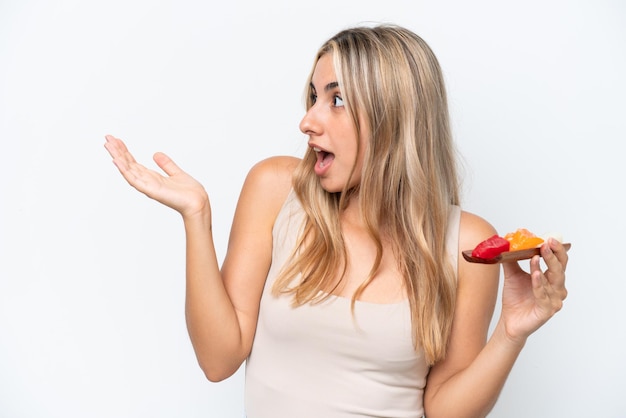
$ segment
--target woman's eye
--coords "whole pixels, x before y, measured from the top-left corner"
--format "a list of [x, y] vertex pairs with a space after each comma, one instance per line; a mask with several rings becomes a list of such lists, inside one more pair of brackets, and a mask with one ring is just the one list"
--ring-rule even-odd
[[343, 99], [340, 97], [336, 95], [333, 98], [333, 105], [336, 107], [340, 107], [344, 106]]
[[309, 97], [310, 102], [313, 104], [315, 103], [317, 99], [317, 95], [313, 94], [312, 92]]

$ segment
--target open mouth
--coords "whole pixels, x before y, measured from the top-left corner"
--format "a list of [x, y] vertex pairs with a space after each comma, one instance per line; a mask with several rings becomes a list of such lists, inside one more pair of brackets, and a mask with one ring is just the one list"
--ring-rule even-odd
[[320, 167], [320, 168], [324, 168], [334, 160], [334, 154], [321, 149], [321, 148], [316, 147], [312, 147], [316, 154], [317, 158], [317, 160], [316, 165]]

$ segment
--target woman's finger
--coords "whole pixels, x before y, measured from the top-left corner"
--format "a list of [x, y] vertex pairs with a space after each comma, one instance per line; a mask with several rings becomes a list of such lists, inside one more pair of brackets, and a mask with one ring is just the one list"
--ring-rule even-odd
[[542, 246], [542, 255], [549, 269], [563, 273], [565, 272], [568, 261], [568, 256], [567, 252], [561, 243], [557, 240], [550, 238], [546, 244], [547, 245]]
[[547, 244], [542, 247], [541, 252], [547, 267], [544, 275], [550, 284], [558, 293], [560, 299], [564, 299], [567, 295], [567, 291], [565, 287], [565, 271], [568, 259], [567, 253], [561, 244], [557, 241], [551, 239]]
[[123, 142], [123, 141], [110, 135], [106, 135], [106, 140], [105, 147], [113, 159], [113, 161], [116, 166], [120, 171], [124, 171], [129, 169], [130, 165], [136, 162], [134, 158], [130, 153]]
[[564, 275], [560, 274], [562, 279], [550, 280], [548, 276], [548, 270], [544, 274], [541, 270], [540, 257], [536, 255], [531, 261], [531, 277], [534, 296], [538, 305], [546, 313], [548, 318], [553, 315], [561, 309], [567, 293], [563, 285]]
[[173, 162], [173, 160], [165, 154], [160, 152], [154, 153], [153, 159], [158, 166], [169, 176], [173, 176], [184, 172]]

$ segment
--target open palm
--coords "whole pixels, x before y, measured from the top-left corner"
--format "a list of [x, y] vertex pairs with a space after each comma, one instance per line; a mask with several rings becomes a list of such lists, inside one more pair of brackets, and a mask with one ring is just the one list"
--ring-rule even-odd
[[208, 196], [203, 186], [196, 180], [181, 169], [166, 155], [162, 153], [156, 153], [153, 158], [157, 165], [165, 172], [165, 176], [138, 163], [129, 151], [123, 141], [107, 134], [105, 147], [113, 159], [114, 163], [128, 183], [136, 189], [151, 198], [179, 212], [183, 217], [195, 215], [209, 206]]

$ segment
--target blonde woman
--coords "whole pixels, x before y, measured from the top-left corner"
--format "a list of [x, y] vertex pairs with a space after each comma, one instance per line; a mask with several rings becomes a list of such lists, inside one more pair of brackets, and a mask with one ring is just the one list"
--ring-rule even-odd
[[526, 339], [560, 309], [567, 293], [564, 285], [567, 254], [560, 243], [551, 239], [540, 249], [547, 269], [542, 271], [538, 255], [530, 261], [530, 273], [524, 272], [516, 262], [504, 265], [503, 307], [492, 335], [487, 335], [498, 292], [499, 266], [468, 263], [459, 254], [495, 233], [494, 227], [480, 217], [460, 210], [454, 148], [450, 133], [445, 90], [438, 62], [426, 42], [404, 27], [387, 26], [350, 28], [329, 39], [320, 49], [307, 84], [307, 111], [299, 127], [308, 137], [308, 149], [303, 158], [277, 157], [262, 161], [252, 168], [243, 186], [233, 222], [227, 254], [221, 268], [216, 257], [211, 230], [211, 208], [205, 189], [161, 152], [153, 157], [165, 176], [137, 164], [120, 139], [107, 135], [106, 147], [124, 178], [136, 189], [181, 213], [186, 233], [186, 314], [188, 330], [201, 368], [211, 382], [228, 378], [246, 361], [246, 411], [248, 418], [315, 417], [483, 417], [491, 410]]

